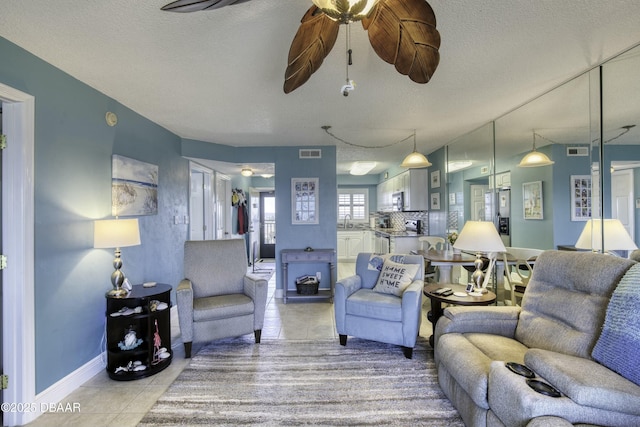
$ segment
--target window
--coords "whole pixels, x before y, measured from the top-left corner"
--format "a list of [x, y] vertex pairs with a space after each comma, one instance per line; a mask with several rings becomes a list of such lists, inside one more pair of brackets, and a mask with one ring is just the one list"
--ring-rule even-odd
[[350, 215], [350, 220], [353, 222], [368, 222], [369, 216], [368, 189], [338, 189], [338, 220], [343, 221], [346, 215]]

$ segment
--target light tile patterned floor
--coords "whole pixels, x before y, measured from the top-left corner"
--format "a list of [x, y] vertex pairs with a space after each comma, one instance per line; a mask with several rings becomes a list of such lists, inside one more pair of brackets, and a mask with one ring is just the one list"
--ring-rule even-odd
[[[111, 380], [104, 371], [97, 375], [68, 396], [62, 403], [79, 403], [81, 412], [72, 414], [52, 413], [44, 414], [28, 425], [34, 427], [53, 426], [116, 426], [121, 427], [136, 426], [146, 413], [187, 364], [180, 339], [176, 316], [172, 316], [174, 355], [171, 365], [163, 371], [151, 377], [139, 380], [122, 382]], [[337, 338], [333, 305], [327, 302], [291, 302], [283, 305], [282, 300], [275, 298], [275, 275], [269, 280], [269, 293], [262, 339], [267, 340], [279, 339], [284, 340], [327, 339]], [[337, 273], [338, 279], [354, 274], [356, 266], [352, 263], [339, 263]], [[427, 337], [431, 335], [431, 324], [423, 317], [420, 335]], [[426, 299], [423, 316], [429, 311], [428, 299]], [[194, 347], [194, 355], [198, 349]]]

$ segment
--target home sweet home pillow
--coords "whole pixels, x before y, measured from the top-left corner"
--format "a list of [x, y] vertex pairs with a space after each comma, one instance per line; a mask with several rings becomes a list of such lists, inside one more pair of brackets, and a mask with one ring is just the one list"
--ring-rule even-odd
[[416, 264], [402, 264], [386, 259], [381, 270], [376, 284], [372, 291], [381, 293], [392, 294], [397, 296], [401, 296], [405, 290], [412, 282], [420, 266]]

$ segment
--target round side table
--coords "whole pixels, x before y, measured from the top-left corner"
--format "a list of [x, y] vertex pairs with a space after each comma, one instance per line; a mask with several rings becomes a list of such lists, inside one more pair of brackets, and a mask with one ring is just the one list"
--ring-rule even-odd
[[[453, 292], [462, 292], [466, 294], [464, 285], [435, 283], [426, 285], [423, 290], [424, 295], [430, 299], [431, 303], [431, 310], [427, 315], [428, 320], [432, 323], [433, 331], [435, 332], [436, 323], [443, 313], [442, 303], [466, 306], [486, 306], [496, 302], [496, 296], [493, 292], [489, 291], [481, 296], [457, 296], [453, 294], [447, 296], [443, 296], [432, 293], [440, 288], [446, 287], [451, 288]], [[429, 342], [432, 347], [434, 346], [434, 339], [433, 335], [429, 338]]]

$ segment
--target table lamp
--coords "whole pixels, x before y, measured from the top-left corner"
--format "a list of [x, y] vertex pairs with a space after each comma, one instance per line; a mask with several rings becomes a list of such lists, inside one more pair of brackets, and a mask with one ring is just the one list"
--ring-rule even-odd
[[[626, 250], [628, 251], [637, 249], [637, 246], [628, 233], [619, 219], [591, 219], [586, 222], [582, 232], [575, 245], [578, 249], [589, 249], [599, 253], [602, 249], [607, 252], [618, 250]], [[605, 238], [603, 247], [602, 237], [604, 233]]]
[[115, 257], [113, 264], [115, 270], [111, 276], [111, 282], [114, 288], [105, 294], [110, 297], [120, 298], [128, 296], [128, 290], [122, 288], [125, 277], [121, 269], [122, 265], [120, 248], [123, 247], [140, 245], [141, 242], [138, 223], [138, 219], [115, 219], [111, 220], [96, 220], [94, 223], [94, 248], [115, 248]]
[[472, 279], [474, 286], [474, 292], [486, 292], [486, 288], [483, 286], [484, 280], [484, 274], [482, 271], [483, 261], [481, 257], [482, 253], [501, 252], [505, 252], [506, 249], [500, 237], [494, 224], [488, 221], [467, 221], [464, 226], [453, 246], [454, 248], [471, 252], [475, 252], [476, 256], [474, 263], [476, 269], [472, 275]]

